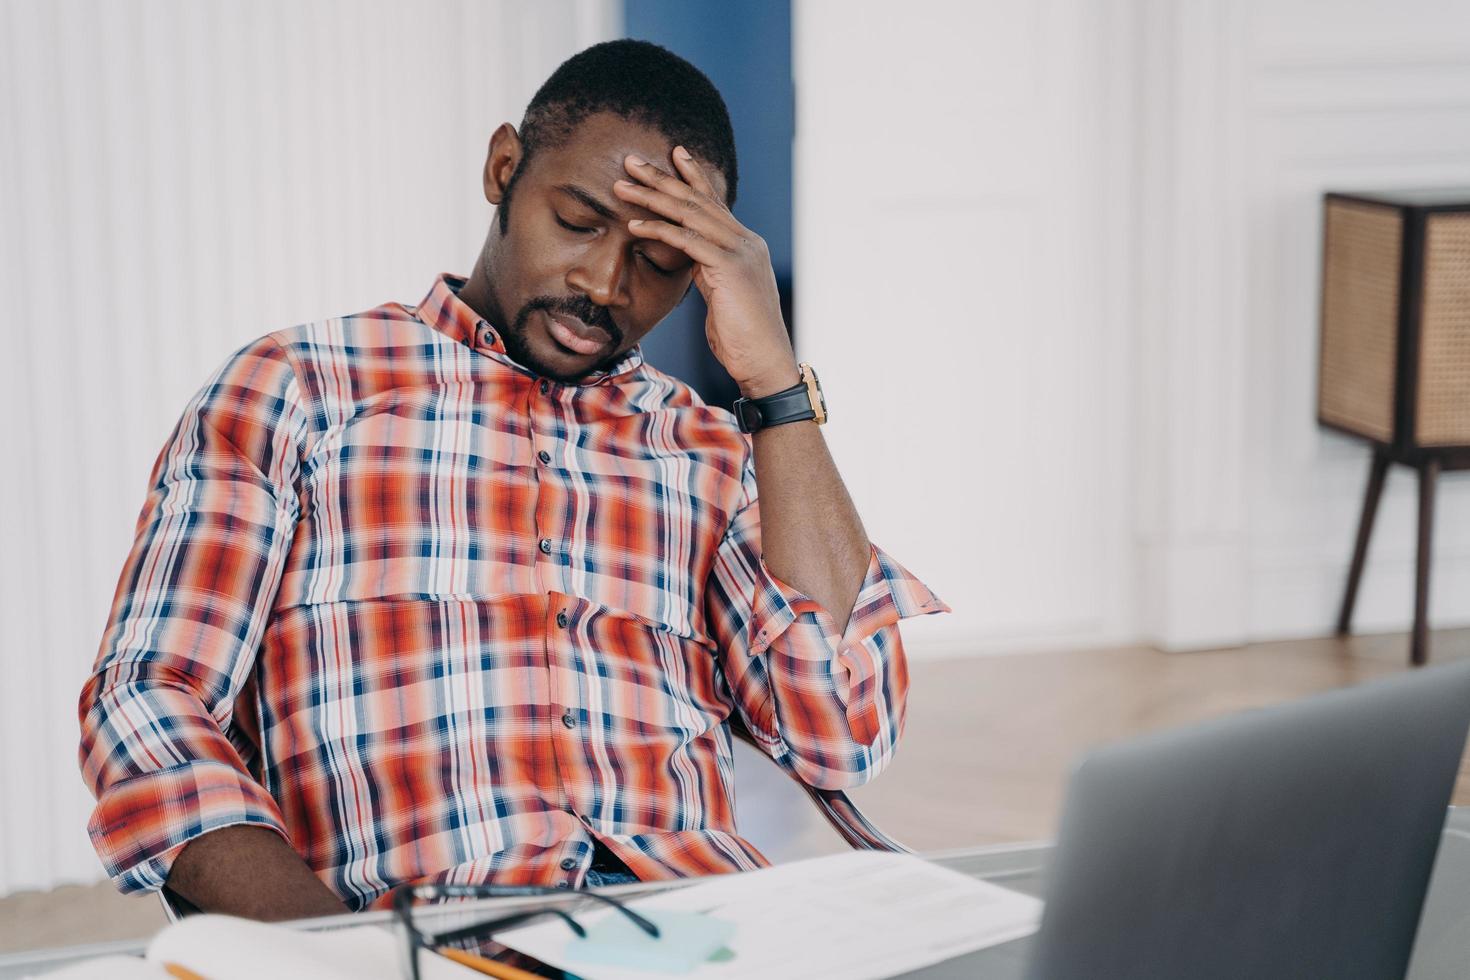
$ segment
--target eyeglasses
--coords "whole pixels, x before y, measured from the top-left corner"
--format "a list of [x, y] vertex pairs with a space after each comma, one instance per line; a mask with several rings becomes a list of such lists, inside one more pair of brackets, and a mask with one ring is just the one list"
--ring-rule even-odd
[[[513, 927], [542, 916], [553, 915], [563, 920], [577, 937], [585, 939], [586, 931], [566, 910], [551, 906], [528, 909], [470, 925], [435, 933], [421, 931], [413, 922], [412, 912], [416, 903], [437, 901], [447, 898], [486, 898], [536, 896], [565, 897], [570, 893], [561, 887], [429, 884], [398, 886], [393, 894], [393, 910], [396, 927], [404, 942], [400, 945], [401, 976], [406, 980], [420, 980], [419, 954], [422, 949], [433, 950], [457, 941], [486, 938], [496, 932]], [[591, 891], [577, 891], [572, 894], [609, 905], [625, 916], [653, 939], [661, 934], [655, 924], [613, 898]]]

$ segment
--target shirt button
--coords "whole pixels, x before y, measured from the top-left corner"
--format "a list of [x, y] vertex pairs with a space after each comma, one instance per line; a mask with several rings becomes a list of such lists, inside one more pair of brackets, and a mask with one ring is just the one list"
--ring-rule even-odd
[[565, 858], [559, 863], [562, 870], [570, 871], [576, 869], [579, 863], [573, 858]]
[[539, 389], [542, 394], [548, 394], [550, 390], [550, 383], [544, 380], [540, 382]]
[[555, 887], [559, 889], [571, 889], [571, 883], [566, 881], [560, 881], [556, 883]]
[[557, 616], [556, 620], [558, 627], [565, 629], [569, 624], [569, 618], [565, 611], [560, 611]]
[[544, 538], [539, 541], [539, 549], [544, 554], [550, 554], [552, 549], [552, 544], [549, 538]]
[[550, 453], [544, 450], [538, 452], [538, 458], [542, 464], [548, 464], [551, 462], [552, 458]]
[[481, 334], [481, 342], [484, 347], [492, 347], [495, 342], [495, 335], [493, 331], [486, 327]]
[[561, 720], [565, 727], [569, 729], [575, 728], [577, 723], [576, 719], [570, 710], [567, 710], [561, 718]]

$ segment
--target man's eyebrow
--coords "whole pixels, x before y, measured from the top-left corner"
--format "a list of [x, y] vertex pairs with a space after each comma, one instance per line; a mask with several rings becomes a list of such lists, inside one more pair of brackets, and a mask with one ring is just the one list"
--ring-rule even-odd
[[617, 214], [613, 209], [584, 189], [574, 184], [561, 184], [555, 188], [575, 198], [595, 213], [607, 220], [617, 220]]

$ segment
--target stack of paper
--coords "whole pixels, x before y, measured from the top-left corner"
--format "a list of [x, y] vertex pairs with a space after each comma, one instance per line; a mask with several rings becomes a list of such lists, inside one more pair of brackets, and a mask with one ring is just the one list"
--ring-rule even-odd
[[[899, 974], [1032, 933], [1040, 924], [1042, 902], [911, 856], [877, 852], [856, 852], [786, 864], [746, 874], [723, 876], [698, 885], [629, 903], [663, 927], [664, 935], [658, 940], [618, 923], [615, 934], [603, 928], [617, 912], [592, 912], [583, 919], [589, 930], [588, 940], [576, 940], [561, 923], [547, 922], [500, 934], [498, 941], [590, 980], [644, 980], [681, 975], [699, 980], [790, 977], [877, 978]], [[710, 955], [711, 937], [719, 934], [722, 948]]]

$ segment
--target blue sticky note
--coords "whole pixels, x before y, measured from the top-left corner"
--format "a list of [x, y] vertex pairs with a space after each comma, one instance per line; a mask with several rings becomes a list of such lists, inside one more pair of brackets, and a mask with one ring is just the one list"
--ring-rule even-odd
[[582, 964], [612, 966], [673, 974], [689, 972], [722, 950], [735, 934], [736, 924], [698, 912], [658, 909], [639, 909], [640, 913], [660, 927], [660, 937], [653, 938], [639, 928], [625, 916], [616, 913], [608, 914], [587, 928], [587, 938], [570, 937], [564, 950], [565, 957]]

